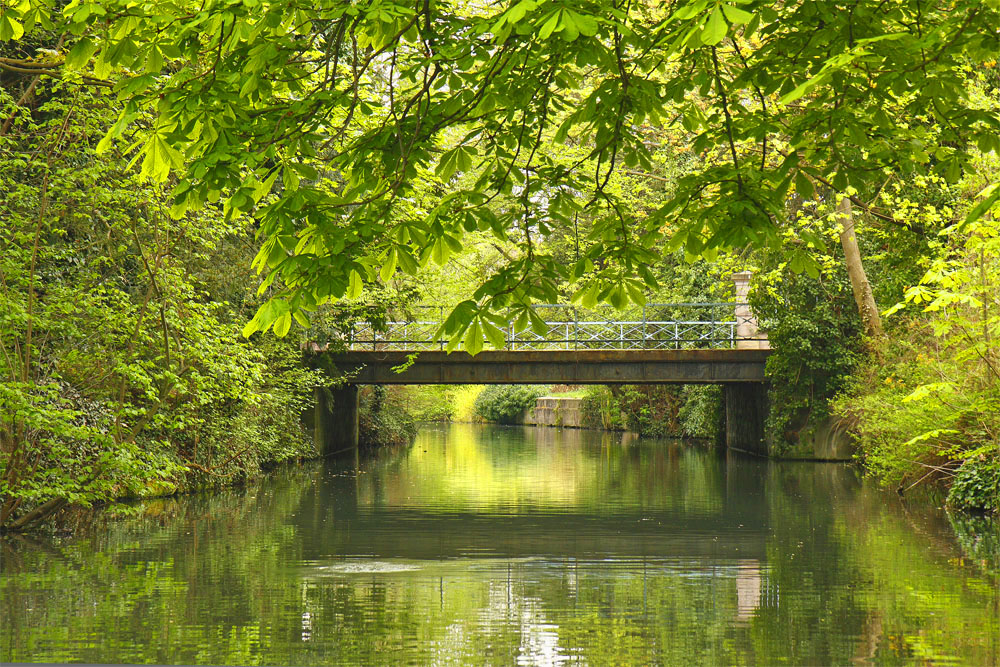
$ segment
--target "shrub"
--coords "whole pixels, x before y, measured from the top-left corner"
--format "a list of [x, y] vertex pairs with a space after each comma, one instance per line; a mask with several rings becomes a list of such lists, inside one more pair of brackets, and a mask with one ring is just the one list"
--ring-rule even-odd
[[399, 391], [392, 391], [381, 385], [376, 385], [362, 391], [360, 398], [359, 423], [359, 447], [366, 449], [388, 446], [397, 446], [407, 444], [416, 433], [416, 426], [413, 418], [405, 408]]
[[681, 405], [680, 388], [670, 385], [623, 385], [617, 393], [619, 406], [627, 429], [643, 436], [656, 437], [674, 437], [680, 434], [679, 413]]
[[491, 385], [482, 391], [476, 399], [474, 407], [477, 414], [487, 421], [505, 424], [516, 423], [524, 411], [534, 406], [537, 399], [545, 393], [543, 388], [535, 385]]
[[723, 415], [722, 388], [717, 385], [685, 385], [681, 391], [681, 405], [678, 415], [681, 434], [685, 437], [715, 440], [720, 436], [720, 427]]
[[782, 263], [776, 270], [761, 274], [750, 295], [751, 306], [766, 328], [773, 351], [767, 362], [767, 374], [770, 380], [770, 412], [766, 427], [775, 444], [773, 454], [780, 454], [799, 441], [799, 432], [831, 415], [829, 401], [843, 389], [864, 356], [860, 321], [845, 268], [838, 266], [818, 278], [795, 273]]
[[991, 459], [983, 458], [971, 458], [965, 461], [958, 469], [950, 487], [947, 498], [948, 505], [960, 509], [970, 509], [990, 511], [997, 511], [1000, 507], [1000, 461], [995, 456]]
[[624, 426], [618, 401], [611, 391], [607, 386], [593, 385], [587, 387], [581, 401], [582, 422], [585, 427], [609, 430], [623, 430]]

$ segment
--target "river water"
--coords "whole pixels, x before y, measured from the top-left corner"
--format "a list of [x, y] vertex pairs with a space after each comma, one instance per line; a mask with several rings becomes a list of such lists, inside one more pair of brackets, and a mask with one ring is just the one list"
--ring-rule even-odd
[[0, 661], [212, 664], [459, 665], [1000, 664], [1000, 601], [996, 526], [946, 514], [929, 501], [906, 501], [871, 486], [850, 465], [768, 462], [671, 442], [636, 440], [617, 434], [561, 429], [453, 425], [424, 427], [412, 445], [365, 462], [315, 463], [287, 468], [247, 488], [143, 502], [122, 518], [100, 513], [71, 537], [3, 537]]

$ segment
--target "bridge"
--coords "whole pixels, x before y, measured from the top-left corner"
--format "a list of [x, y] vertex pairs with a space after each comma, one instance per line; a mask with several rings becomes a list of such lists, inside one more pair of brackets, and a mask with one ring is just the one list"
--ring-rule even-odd
[[544, 324], [521, 330], [512, 320], [505, 328], [503, 349], [484, 350], [473, 356], [461, 349], [446, 353], [447, 342], [439, 333], [446, 312], [435, 308], [411, 309], [411, 317], [393, 319], [376, 327], [361, 322], [309, 346], [329, 369], [349, 379], [340, 389], [318, 391], [316, 411], [311, 421], [320, 451], [330, 453], [357, 447], [358, 385], [367, 384], [718, 384], [723, 385], [726, 417], [725, 438], [728, 447], [766, 455], [762, 426], [767, 412], [764, 367], [769, 351], [766, 337], [758, 329], [757, 323], [746, 303], [683, 303], [679, 304], [651, 304], [631, 312], [597, 311], [554, 305], [537, 307]]

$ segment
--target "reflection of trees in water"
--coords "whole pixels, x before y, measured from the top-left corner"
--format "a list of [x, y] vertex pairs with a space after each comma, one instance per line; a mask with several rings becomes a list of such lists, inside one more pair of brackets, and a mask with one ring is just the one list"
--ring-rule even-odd
[[1000, 580], [1000, 521], [997, 517], [979, 516], [958, 512], [948, 513], [948, 518], [964, 555], [979, 567], [987, 575]]
[[[419, 437], [412, 448], [363, 464], [358, 474], [335, 463], [287, 469], [264, 484], [190, 497], [152, 501], [135, 517], [95, 525], [92, 536], [3, 542], [0, 659], [254, 664], [492, 663], [567, 661], [593, 664], [772, 663], [794, 656], [796, 662], [842, 664], [856, 659], [898, 662], [955, 653], [964, 663], [985, 664], [997, 653], [997, 633], [983, 627], [984, 610], [997, 610], [996, 586], [978, 570], [948, 562], [962, 554], [943, 534], [942, 518], [920, 522], [860, 482], [852, 469], [836, 465], [782, 464], [644, 440], [625, 442], [601, 434], [551, 429], [537, 447], [519, 429], [462, 429]], [[59, 640], [53, 628], [70, 638], [90, 638], [91, 646]], [[475, 494], [478, 485], [499, 501], [493, 506]], [[482, 506], [508, 508], [510, 516], [480, 511]]]
[[[294, 529], [279, 519], [291, 513], [316, 480], [317, 467], [286, 467], [264, 481], [241, 488], [141, 502], [134, 506], [135, 515], [115, 520], [96, 514], [91, 526], [74, 537], [42, 540], [31, 546], [22, 539], [3, 538], [2, 616], [7, 629], [0, 640], [1, 660], [113, 662], [202, 662], [210, 654], [217, 663], [240, 664], [250, 646], [266, 641], [257, 624], [264, 610], [280, 601], [273, 588], [285, 563], [297, 555]], [[55, 629], [68, 638], [97, 638], [87, 643], [72, 641], [66, 646], [50, 640]], [[210, 590], [217, 591], [217, 604], [198, 603], [199, 596]], [[170, 627], [174, 622], [185, 627], [171, 636]], [[217, 638], [220, 631], [229, 637], [221, 643]]]

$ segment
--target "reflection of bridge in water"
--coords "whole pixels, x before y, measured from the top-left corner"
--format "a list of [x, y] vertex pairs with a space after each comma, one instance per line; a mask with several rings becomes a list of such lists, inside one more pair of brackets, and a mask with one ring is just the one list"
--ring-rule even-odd
[[611, 311], [591, 311], [565, 306], [540, 306], [537, 311], [546, 316], [525, 329], [524, 323], [499, 321], [496, 326], [503, 337], [504, 347], [471, 355], [461, 349], [446, 353], [447, 340], [441, 335], [444, 311], [436, 308], [437, 317], [429, 317], [425, 308], [412, 318], [397, 318], [375, 328], [370, 324], [354, 325], [335, 339], [311, 344], [311, 348], [334, 373], [349, 378], [344, 386], [332, 392], [319, 391], [312, 427], [320, 451], [331, 454], [357, 446], [358, 385], [372, 384], [720, 384], [724, 389], [726, 446], [758, 454], [767, 454], [762, 428], [767, 413], [764, 369], [769, 347], [746, 303], [651, 304], [613, 320]]

